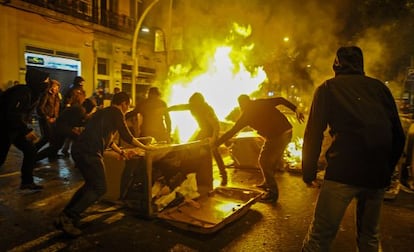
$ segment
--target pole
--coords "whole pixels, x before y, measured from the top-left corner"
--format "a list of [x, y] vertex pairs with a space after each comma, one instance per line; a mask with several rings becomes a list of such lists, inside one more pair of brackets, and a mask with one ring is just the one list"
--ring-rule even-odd
[[132, 95], [132, 102], [135, 106], [136, 92], [136, 80], [138, 76], [139, 70], [138, 71], [139, 66], [137, 54], [136, 50], [139, 31], [140, 31], [142, 23], [148, 13], [152, 8], [159, 0], [155, 0], [144, 10], [143, 14], [140, 17], [135, 28], [132, 44], [132, 58], [133, 62], [132, 77], [132, 91], [131, 89]]

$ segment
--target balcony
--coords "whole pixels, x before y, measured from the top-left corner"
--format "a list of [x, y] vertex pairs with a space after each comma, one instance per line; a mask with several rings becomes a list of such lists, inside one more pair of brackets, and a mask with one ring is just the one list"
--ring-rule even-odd
[[91, 1], [73, 0], [23, 0], [25, 9], [33, 12], [37, 12], [42, 13], [41, 9], [32, 8], [33, 5], [43, 8], [75, 18], [122, 32], [131, 33], [133, 32], [135, 28], [136, 20], [128, 16], [119, 14], [111, 11], [103, 10], [92, 4]]

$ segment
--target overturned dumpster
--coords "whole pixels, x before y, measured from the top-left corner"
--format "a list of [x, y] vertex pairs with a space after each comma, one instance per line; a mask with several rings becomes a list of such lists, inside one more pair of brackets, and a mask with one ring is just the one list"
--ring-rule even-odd
[[106, 167], [107, 192], [103, 199], [114, 201], [120, 200], [140, 216], [146, 218], [160, 218], [179, 228], [200, 233], [212, 233], [222, 228], [227, 224], [242, 217], [259, 198], [262, 192], [256, 190], [226, 187], [219, 187], [213, 188], [213, 172], [212, 157], [209, 143], [205, 141], [198, 141], [183, 144], [161, 145], [157, 150], [144, 152], [135, 158], [126, 161], [118, 159], [118, 154], [109, 150], [104, 152], [104, 160]]

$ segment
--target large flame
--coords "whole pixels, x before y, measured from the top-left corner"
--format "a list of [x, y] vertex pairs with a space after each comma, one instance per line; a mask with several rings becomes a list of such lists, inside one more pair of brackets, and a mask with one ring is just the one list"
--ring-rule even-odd
[[[265, 81], [267, 77], [262, 67], [257, 67], [249, 71], [244, 64], [245, 54], [251, 51], [255, 46], [251, 44], [240, 48], [240, 50], [236, 50], [234, 46], [228, 45], [215, 47], [214, 54], [207, 56], [207, 69], [202, 73], [187, 80], [189, 69], [179, 65], [171, 67], [170, 71], [176, 76], [174, 80], [170, 80], [170, 89], [168, 103], [171, 105], [187, 103], [190, 96], [195, 92], [199, 92], [203, 94], [207, 103], [211, 105], [215, 111], [219, 119], [223, 120], [234, 108], [238, 106], [237, 99], [240, 94], [250, 94], [259, 88], [259, 85]], [[196, 130], [198, 126], [190, 114], [185, 112], [173, 112], [171, 115], [174, 129], [178, 131], [180, 142], [186, 142]], [[249, 28], [244, 29], [236, 24], [233, 27], [235, 33], [245, 36], [249, 35], [251, 31]]]

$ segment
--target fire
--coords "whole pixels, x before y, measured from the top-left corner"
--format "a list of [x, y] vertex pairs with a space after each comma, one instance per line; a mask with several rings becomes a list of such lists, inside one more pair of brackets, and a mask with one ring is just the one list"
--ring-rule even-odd
[[297, 137], [294, 141], [290, 142], [287, 147], [285, 153], [285, 161], [288, 166], [292, 169], [296, 169], [301, 168], [302, 152], [303, 138]]
[[[249, 94], [258, 89], [260, 84], [264, 82], [267, 78], [266, 74], [262, 67], [257, 67], [249, 71], [244, 64], [245, 55], [253, 49], [255, 45], [251, 44], [238, 49], [230, 45], [220, 46], [216, 46], [211, 55], [207, 55], [205, 65], [207, 66], [205, 71], [193, 77], [188, 77], [189, 73], [189, 69], [181, 65], [174, 66], [170, 68], [170, 73], [174, 74], [174, 80], [169, 80], [170, 84], [169, 97], [167, 101], [171, 105], [187, 103], [190, 96], [195, 92], [199, 92], [203, 94], [207, 103], [211, 105], [215, 111], [219, 119], [223, 121], [226, 116], [237, 106], [237, 99], [240, 94]], [[186, 142], [196, 130], [198, 126], [189, 112], [172, 112], [171, 115], [173, 126], [180, 137], [180, 142]], [[241, 36], [248, 36], [251, 32], [251, 28], [243, 28], [235, 24], [233, 27], [233, 32]]]

